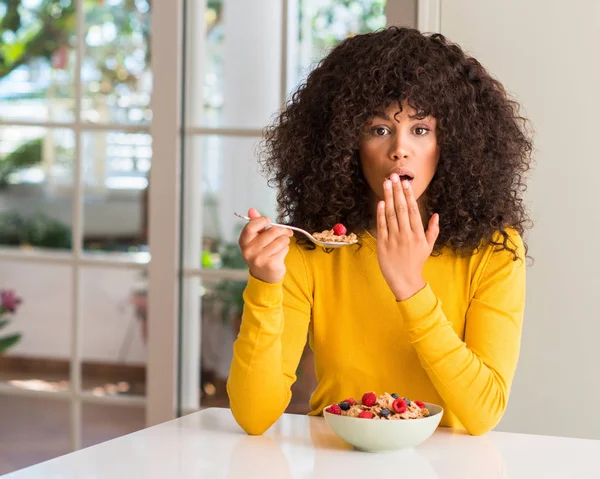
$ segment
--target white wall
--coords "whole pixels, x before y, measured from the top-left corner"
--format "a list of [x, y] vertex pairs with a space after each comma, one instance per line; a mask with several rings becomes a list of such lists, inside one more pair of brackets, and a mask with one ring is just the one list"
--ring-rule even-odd
[[600, 439], [600, 374], [596, 371], [600, 364], [600, 310], [598, 306], [600, 287], [600, 254], [596, 251], [600, 225], [596, 196], [600, 183], [599, 132], [600, 86], [600, 2], [596, 0], [581, 0], [574, 2], [539, 0], [505, 0], [498, 2], [475, 0], [444, 0], [441, 12], [441, 32], [466, 47], [521, 100], [536, 130], [536, 165], [528, 195], [536, 225], [530, 235], [529, 242], [535, 263], [528, 271], [528, 292], [521, 358], [508, 410], [498, 429], [502, 430]]
[[[0, 289], [13, 289], [24, 300], [10, 326], [0, 330], [0, 337], [15, 330], [23, 333], [22, 341], [8, 353], [14, 355], [69, 360], [71, 347], [72, 295], [72, 274], [69, 266], [31, 263], [1, 260], [0, 265]], [[140, 272], [123, 269], [95, 268], [86, 267], [81, 270], [80, 290], [83, 300], [82, 351], [83, 359], [104, 362], [122, 362], [134, 364], [145, 364], [146, 350], [141, 337], [139, 322], [135, 321], [133, 308], [129, 301], [129, 295], [140, 283]], [[126, 340], [127, 330], [135, 322], [130, 342]], [[118, 357], [123, 347], [124, 357]]]
[[[4, 336], [7, 332], [18, 331], [23, 333], [23, 340], [8, 354], [48, 358], [69, 359], [71, 344], [71, 272], [68, 266], [0, 261], [0, 289], [13, 289], [25, 300], [9, 328], [0, 329], [0, 336]], [[133, 308], [129, 302], [129, 296], [140, 280], [140, 273], [135, 271], [94, 268], [84, 268], [81, 277], [81, 289], [83, 297], [83, 359], [105, 362], [145, 363], [145, 347], [141, 339], [139, 324], [135, 325], [131, 337], [126, 337], [129, 326], [133, 321]], [[112, 191], [105, 197], [87, 198], [84, 207], [84, 234], [89, 235], [134, 235], [139, 233], [141, 226], [141, 191]], [[72, 205], [69, 197], [47, 196], [40, 185], [17, 185], [0, 193], [0, 212], [17, 210], [20, 214], [28, 215], [40, 211], [69, 226], [72, 221]]]

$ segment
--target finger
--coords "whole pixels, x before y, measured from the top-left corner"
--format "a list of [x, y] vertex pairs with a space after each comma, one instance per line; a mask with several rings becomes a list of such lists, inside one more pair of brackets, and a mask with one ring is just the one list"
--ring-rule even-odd
[[397, 214], [396, 210], [394, 206], [394, 201], [392, 188], [392, 184], [391, 180], [384, 180], [384, 193], [385, 211], [388, 234], [393, 234], [398, 232], [398, 227]]
[[424, 234], [423, 223], [418, 204], [411, 185], [410, 182], [406, 180], [402, 182], [402, 187], [404, 194], [408, 212], [407, 216], [409, 220], [410, 226], [413, 232], [418, 233], [422, 235]]
[[399, 176], [395, 173], [391, 175], [393, 187], [394, 207], [396, 212], [399, 231], [402, 232], [408, 232], [411, 230], [409, 217], [408, 214], [408, 208], [404, 192], [403, 191], [403, 184], [400, 180]]
[[270, 268], [281, 266], [280, 262], [284, 261], [286, 256], [289, 251], [289, 245], [279, 241], [277, 241], [272, 243], [265, 248], [260, 250], [260, 253], [257, 257], [253, 259], [253, 263], [259, 265], [263, 268], [266, 267], [272, 267]]
[[286, 228], [272, 227], [267, 230], [263, 232], [258, 235], [252, 240], [248, 246], [251, 250], [256, 250], [265, 248], [278, 238], [283, 237], [288, 243], [290, 238]]
[[251, 219], [258, 218], [261, 216], [257, 209], [253, 208], [250, 208], [248, 211], [248, 215]]
[[385, 201], [380, 201], [377, 206], [377, 230], [378, 240], [384, 241], [388, 239], [388, 231], [386, 218]]
[[439, 214], [435, 213], [429, 221], [427, 231], [425, 234], [428, 243], [433, 250], [434, 245], [439, 235], [440, 230], [439, 225]]
[[269, 225], [270, 221], [269, 219], [265, 217], [260, 216], [251, 220], [242, 230], [240, 234], [239, 244], [241, 248], [245, 247], [257, 237]]
[[289, 249], [289, 245], [290, 241], [288, 236], [281, 236], [275, 240], [265, 249], [265, 253], [269, 255], [268, 256], [272, 257], [280, 255], [282, 251], [286, 250], [286, 254]]
[[250, 239], [250, 241], [261, 231], [268, 225], [269, 220], [265, 216], [260, 223], [253, 221], [258, 219], [263, 218], [262, 216], [256, 208], [250, 208], [248, 211], [248, 217], [252, 220], [248, 224], [246, 231], [253, 234]]

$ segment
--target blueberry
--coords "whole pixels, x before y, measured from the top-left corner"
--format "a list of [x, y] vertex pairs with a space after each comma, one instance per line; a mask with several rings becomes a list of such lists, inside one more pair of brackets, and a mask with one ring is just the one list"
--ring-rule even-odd
[[389, 417], [390, 413], [390, 412], [387, 408], [383, 408], [380, 412], [380, 416], [385, 418]]
[[348, 402], [344, 401], [343, 401], [339, 403], [339, 406], [341, 410], [345, 411], [349, 410], [351, 406], [350, 405]]
[[409, 406], [411, 405], [411, 401], [409, 399], [405, 398], [404, 399], [406, 403], [408, 407]]
[[395, 399], [398, 399], [399, 398], [398, 394], [394, 393], [390, 395]]

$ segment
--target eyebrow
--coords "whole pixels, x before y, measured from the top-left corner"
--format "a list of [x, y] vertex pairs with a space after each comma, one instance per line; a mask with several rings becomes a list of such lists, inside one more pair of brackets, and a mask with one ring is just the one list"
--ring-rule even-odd
[[[430, 116], [423, 111], [419, 111], [413, 115], [409, 115], [410, 120], [423, 120]], [[374, 112], [373, 113], [373, 117], [379, 117], [384, 119], [388, 121], [391, 121], [390, 117], [383, 111], [376, 111]]]

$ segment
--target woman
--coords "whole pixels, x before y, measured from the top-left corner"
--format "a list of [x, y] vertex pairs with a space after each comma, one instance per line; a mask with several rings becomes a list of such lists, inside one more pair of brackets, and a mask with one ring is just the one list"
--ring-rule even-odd
[[327, 405], [371, 391], [388, 392], [441, 405], [446, 409], [441, 425], [464, 428], [473, 435], [484, 434], [497, 424], [505, 410], [519, 354], [525, 295], [525, 246], [522, 237], [529, 223], [521, 197], [532, 148], [516, 105], [486, 69], [441, 35], [424, 35], [414, 29], [394, 28], [349, 38], [333, 49], [311, 74], [267, 132], [263, 164], [277, 187], [281, 221], [312, 231], [323, 231], [340, 222], [359, 236], [359, 244], [324, 252], [281, 228], [265, 228], [270, 221], [251, 208], [251, 220], [240, 235], [240, 245], [250, 273], [241, 328], [236, 344], [227, 388], [235, 420], [250, 434], [261, 434], [279, 418], [289, 402], [295, 373], [308, 334], [314, 354], [318, 385], [310, 400], [311, 415], [319, 415]]

